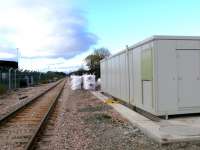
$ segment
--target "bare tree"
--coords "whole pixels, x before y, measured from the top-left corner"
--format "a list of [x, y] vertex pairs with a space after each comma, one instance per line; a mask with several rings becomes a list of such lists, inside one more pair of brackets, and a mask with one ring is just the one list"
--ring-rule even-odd
[[108, 49], [104, 48], [97, 48], [99, 49], [95, 49], [93, 53], [89, 55], [85, 58], [86, 64], [89, 68], [91, 73], [94, 73], [97, 77], [98, 79], [100, 76], [100, 61], [105, 58], [109, 57], [111, 54]]

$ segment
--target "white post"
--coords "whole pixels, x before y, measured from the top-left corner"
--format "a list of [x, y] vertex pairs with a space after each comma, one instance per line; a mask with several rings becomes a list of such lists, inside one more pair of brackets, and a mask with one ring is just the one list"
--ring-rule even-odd
[[39, 72], [39, 82], [41, 79], [41, 72]]
[[9, 71], [9, 89], [11, 89], [11, 72], [13, 68], [10, 68]]
[[128, 77], [127, 75], [128, 79], [128, 91], [129, 101], [129, 105], [131, 103], [130, 92], [130, 66], [129, 62], [130, 64], [129, 59], [129, 49], [128, 45], [126, 45], [126, 49], [127, 63], [127, 70], [128, 68], [127, 73], [128, 71]]
[[18, 69], [15, 69], [15, 77], [14, 75], [15, 79], [15, 90], [17, 88], [16, 81], [17, 80], [16, 77], [16, 73]]
[[17, 50], [17, 61], [19, 65], [19, 48], [15, 49]]

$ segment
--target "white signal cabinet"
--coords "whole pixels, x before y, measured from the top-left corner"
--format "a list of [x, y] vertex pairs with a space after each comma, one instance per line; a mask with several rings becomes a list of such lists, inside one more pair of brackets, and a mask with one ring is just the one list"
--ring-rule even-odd
[[154, 36], [136, 44], [119, 53], [101, 61], [101, 71], [102, 91], [111, 95], [123, 101], [136, 107], [158, 116], [179, 114], [196, 113], [200, 113], [200, 37], [182, 36]]

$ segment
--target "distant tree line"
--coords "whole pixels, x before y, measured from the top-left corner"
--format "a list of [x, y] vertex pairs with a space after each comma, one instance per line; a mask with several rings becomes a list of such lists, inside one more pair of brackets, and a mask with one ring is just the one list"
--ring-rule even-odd
[[66, 77], [66, 74], [63, 72], [57, 72], [49, 71], [45, 73], [41, 72], [26, 70], [16, 70], [16, 73], [13, 69], [10, 73], [10, 77], [8, 76], [9, 70], [9, 68], [1, 67], [0, 68], [0, 95], [1, 95], [7, 92], [8, 89], [12, 89], [25, 87], [30, 86], [37, 85], [42, 83], [43, 84], [53, 82], [65, 77]]
[[45, 73], [41, 73], [41, 82], [43, 83], [47, 83], [47, 82], [56, 80], [66, 77], [66, 73], [62, 72], [49, 71]]

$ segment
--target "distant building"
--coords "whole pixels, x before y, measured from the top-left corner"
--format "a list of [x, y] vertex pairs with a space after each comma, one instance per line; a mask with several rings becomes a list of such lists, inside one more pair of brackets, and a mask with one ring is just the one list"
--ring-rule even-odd
[[[18, 62], [14, 61], [0, 60], [0, 84], [4, 85], [6, 89], [11, 89], [17, 87], [17, 84], [14, 72], [14, 70], [18, 69]], [[9, 74], [10, 72], [10, 76]]]
[[14, 61], [10, 61], [0, 60], [0, 69], [6, 69], [10, 68], [17, 69], [18, 67], [18, 62]]

